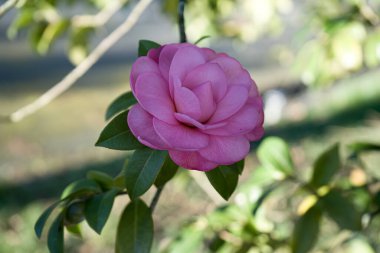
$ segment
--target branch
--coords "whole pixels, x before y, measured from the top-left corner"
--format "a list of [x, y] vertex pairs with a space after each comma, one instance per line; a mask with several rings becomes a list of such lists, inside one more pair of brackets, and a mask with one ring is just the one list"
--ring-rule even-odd
[[118, 0], [114, 1], [110, 2], [112, 3], [106, 5], [101, 11], [94, 15], [85, 15], [75, 16], [72, 18], [72, 22], [73, 26], [78, 27], [98, 27], [103, 25], [107, 23], [109, 19], [111, 19], [115, 13], [119, 11], [123, 6], [125, 4], [126, 0]]
[[82, 62], [69, 73], [59, 82], [33, 102], [23, 107], [6, 117], [0, 118], [0, 122], [7, 120], [9, 122], [17, 122], [34, 113], [48, 104], [68, 89], [81, 77], [118, 41], [135, 25], [141, 15], [153, 0], [140, 0], [136, 5], [126, 20], [102, 41], [99, 44]]
[[164, 186], [158, 188], [157, 189], [154, 195], [150, 205], [151, 211], [153, 213], [158, 202], [164, 187]]
[[187, 42], [187, 38], [185, 30], [185, 25], [184, 12], [186, 0], [179, 0], [178, 7], [178, 23], [179, 27], [180, 41], [182, 43]]
[[9, 11], [17, 4], [18, 0], [9, 0], [7, 1], [0, 6], [0, 18], [4, 15]]

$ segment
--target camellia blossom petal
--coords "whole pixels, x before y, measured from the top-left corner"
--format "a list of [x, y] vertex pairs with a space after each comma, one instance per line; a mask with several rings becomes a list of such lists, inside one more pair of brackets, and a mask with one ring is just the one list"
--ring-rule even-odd
[[207, 171], [222, 165], [229, 165], [244, 159], [250, 148], [249, 142], [259, 140], [264, 134], [263, 124], [264, 118], [262, 101], [255, 83], [246, 69], [235, 59], [223, 53], [218, 53], [208, 48], [201, 48], [188, 43], [167, 44], [158, 48], [151, 49], [147, 56], [139, 57], [133, 65], [130, 78], [132, 91], [139, 102], [131, 108], [128, 117], [128, 123], [132, 132], [142, 144], [154, 149], [167, 150], [172, 160], [182, 167], [193, 170]]

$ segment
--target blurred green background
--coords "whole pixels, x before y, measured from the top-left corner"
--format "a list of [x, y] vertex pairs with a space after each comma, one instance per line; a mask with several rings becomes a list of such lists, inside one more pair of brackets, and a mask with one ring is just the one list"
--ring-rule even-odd
[[[284, 138], [291, 147], [293, 158], [301, 174], [306, 173], [315, 158], [332, 143], [338, 141], [344, 144], [359, 140], [380, 142], [380, 17], [380, 1], [340, 0], [300, 1], [294, 0], [189, 0], [186, 9], [186, 24], [189, 41], [193, 42], [205, 35], [210, 35], [199, 44], [228, 53], [238, 59], [251, 73], [263, 95], [265, 103], [266, 136], [274, 135]], [[113, 175], [117, 174], [127, 154], [93, 147], [104, 124], [104, 113], [107, 106], [113, 99], [129, 88], [129, 68], [136, 58], [138, 39], [149, 39], [164, 44], [178, 41], [175, 19], [177, 0], [163, 0], [154, 2], [142, 16], [138, 24], [89, 71], [75, 86], [46, 107], [18, 123], [0, 125], [0, 252], [8, 253], [31, 252], [47, 252], [45, 242], [37, 240], [32, 227], [40, 214], [53, 200], [58, 198], [63, 188], [72, 181], [84, 177], [88, 170], [100, 170]], [[0, 20], [0, 114], [5, 115], [32, 101], [57, 82], [99, 42], [124, 19], [135, 1], [113, 1], [92, 0], [82, 1], [35, 0], [21, 2]], [[224, 203], [212, 188], [203, 174], [182, 170], [164, 192], [155, 214], [156, 252], [207, 252], [199, 238], [206, 227], [214, 225], [205, 214], [213, 215], [212, 209]], [[367, 230], [345, 243], [347, 231], [339, 231], [327, 225], [323, 230], [323, 236], [314, 252], [379, 252], [379, 229]], [[119, 197], [101, 238], [84, 226], [84, 241], [68, 235], [67, 252], [112, 252], [118, 217], [128, 198]], [[291, 221], [280, 229], [274, 224], [292, 220], [285, 213], [293, 213], [299, 203], [284, 206], [281, 201], [285, 195], [277, 190], [256, 220], [261, 231], [281, 233], [286, 237], [292, 229]], [[241, 186], [230, 201], [232, 208], [246, 198], [254, 200], [262, 189], [259, 182], [255, 181], [258, 164], [254, 151], [258, 144], [254, 144], [247, 160]], [[359, 166], [354, 176], [346, 172], [341, 172], [351, 183], [379, 176], [380, 155], [371, 153], [363, 158], [365, 166]], [[77, 24], [78, 16], [94, 15], [115, 2], [125, 6], [112, 17], [106, 25], [92, 26]], [[274, 250], [264, 237], [260, 250], [235, 251], [232, 247], [218, 252], [290, 252], [287, 247]], [[227, 214], [220, 223], [240, 224], [235, 219], [230, 221]], [[241, 213], [232, 210], [231, 217], [242, 217]], [[188, 240], [175, 239], [179, 234]], [[146, 198], [153, 196], [149, 191]]]

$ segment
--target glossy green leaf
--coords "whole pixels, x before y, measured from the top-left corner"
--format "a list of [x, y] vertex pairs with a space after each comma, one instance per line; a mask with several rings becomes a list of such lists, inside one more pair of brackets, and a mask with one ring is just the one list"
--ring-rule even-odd
[[320, 186], [327, 185], [340, 168], [341, 165], [340, 160], [339, 149], [339, 145], [335, 144], [330, 148], [320, 155], [315, 162], [313, 166], [313, 173], [310, 184], [316, 188], [319, 188]]
[[341, 229], [345, 229], [352, 230], [356, 231], [361, 229], [361, 215], [356, 209], [352, 202], [351, 202], [338, 191], [336, 190], [332, 190], [327, 194], [320, 199], [323, 209], [327, 212], [328, 216], [338, 224]]
[[87, 195], [95, 193], [101, 192], [101, 188], [99, 186], [95, 181], [88, 179], [82, 179], [72, 183], [65, 188], [61, 196], [61, 200], [70, 196], [83, 195]]
[[45, 226], [46, 222], [54, 210], [62, 201], [61, 200], [56, 202], [47, 208], [38, 219], [34, 227], [35, 233], [39, 239], [40, 238], [41, 238], [44, 226]]
[[91, 228], [95, 230], [99, 235], [107, 221], [112, 209], [115, 197], [119, 191], [118, 189], [113, 189], [108, 192], [96, 195], [86, 201], [85, 206], [84, 213], [86, 220]]
[[118, 226], [117, 230], [115, 250], [116, 253], [150, 253], [151, 248], [153, 240], [153, 221], [151, 211], [147, 205], [142, 201], [142, 200], [138, 199], [128, 204], [121, 216]]
[[123, 112], [111, 120], [101, 133], [100, 136], [95, 145], [111, 149], [120, 150], [132, 150], [142, 148], [146, 147], [140, 143], [135, 137], [132, 133], [128, 126], [127, 121], [127, 116], [128, 112]]
[[285, 141], [280, 138], [276, 137], [267, 137], [261, 144], [258, 149], [257, 154], [261, 164], [267, 169], [279, 171], [287, 175], [292, 174], [294, 170], [294, 166], [291, 157], [289, 148]]
[[106, 120], [108, 120], [119, 113], [126, 110], [131, 106], [136, 103], [138, 102], [131, 91], [129, 91], [123, 94], [118, 97], [112, 102], [111, 103], [107, 109], [105, 117]]
[[178, 168], [179, 166], [172, 161], [170, 157], [171, 156], [167, 156], [165, 160], [165, 162], [160, 171], [154, 183], [157, 188], [158, 186], [158, 188], [163, 186], [174, 177], [178, 170]]
[[149, 149], [141, 149], [135, 151], [129, 161], [126, 167], [125, 172], [125, 182], [128, 194], [131, 199], [135, 199], [145, 193], [154, 183], [168, 155], [166, 151], [155, 150]]
[[104, 189], [110, 189], [112, 188], [114, 183], [114, 179], [109, 175], [103, 172], [99, 171], [88, 171], [86, 175], [87, 178], [94, 181]]
[[153, 48], [157, 48], [161, 45], [153, 41], [147, 40], [141, 40], [139, 41], [138, 52], [138, 56], [145, 56], [147, 55], [149, 50]]
[[212, 170], [206, 172], [206, 175], [208, 179], [216, 191], [226, 200], [228, 200], [236, 188], [238, 182], [239, 172], [236, 168], [234, 168], [231, 166], [220, 166]]
[[50, 253], [64, 253], [64, 232], [63, 219], [63, 215], [62, 213], [56, 217], [51, 226], [49, 230], [48, 235], [47, 241], [48, 247]]
[[309, 252], [313, 247], [317, 241], [319, 232], [320, 222], [322, 215], [321, 209], [317, 204], [308, 210], [305, 214], [300, 217], [295, 226], [293, 233], [293, 238], [291, 246], [293, 253], [305, 253]]

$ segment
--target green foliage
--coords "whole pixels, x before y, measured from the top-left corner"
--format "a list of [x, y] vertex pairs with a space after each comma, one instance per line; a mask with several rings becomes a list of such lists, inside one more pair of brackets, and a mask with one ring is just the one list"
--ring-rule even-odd
[[142, 148], [144, 147], [134, 136], [129, 128], [127, 123], [127, 119], [128, 111], [121, 113], [111, 120], [101, 133], [100, 136], [95, 145], [111, 149], [120, 150], [132, 150]]
[[335, 143], [331, 148], [327, 150], [321, 155], [319, 157], [315, 162], [313, 166], [313, 174], [310, 182], [313, 187], [317, 188], [328, 184], [334, 175], [337, 173], [341, 166], [340, 160], [339, 149], [339, 145]]
[[261, 163], [266, 169], [274, 171], [278, 171], [286, 175], [289, 175], [293, 173], [293, 163], [290, 155], [290, 151], [288, 146], [282, 139], [275, 137], [266, 138], [260, 146], [257, 152], [258, 157]]
[[129, 92], [124, 93], [118, 97], [111, 103], [107, 109], [105, 117], [106, 120], [112, 119], [111, 118], [119, 113], [125, 111], [131, 106], [136, 103], [138, 102], [131, 91], [127, 91]]
[[147, 55], [149, 50], [155, 48], [159, 48], [161, 45], [153, 41], [147, 40], [141, 40], [139, 41], [138, 52], [138, 56], [145, 56]]
[[34, 229], [36, 234], [38, 238], [42, 238], [41, 237], [43, 230], [44, 227], [49, 217], [57, 206], [60, 204], [61, 204], [62, 201], [61, 200], [56, 202], [47, 208], [38, 219], [35, 225]]
[[309, 209], [306, 213], [302, 215], [296, 223], [295, 228], [293, 233], [292, 248], [292, 253], [307, 253], [312, 249], [316, 242], [318, 237], [321, 217], [322, 217], [322, 212], [319, 206], [315, 205]]
[[98, 193], [101, 192], [101, 188], [99, 186], [95, 181], [88, 179], [83, 179], [74, 182], [67, 186], [63, 192], [60, 199], [64, 199], [69, 197], [78, 196], [83, 196], [90, 195], [94, 193]]
[[228, 200], [236, 188], [238, 183], [239, 174], [239, 170], [230, 166], [220, 166], [210, 171], [207, 171], [206, 174], [208, 179], [217, 192], [226, 200]]
[[141, 149], [135, 151], [133, 155], [130, 159], [125, 170], [125, 182], [128, 194], [132, 200], [135, 199], [145, 193], [154, 183], [168, 155], [167, 151], [163, 151], [148, 149]]
[[63, 214], [59, 214], [54, 220], [49, 230], [48, 235], [48, 240], [47, 242], [50, 253], [64, 253], [64, 235], [63, 218]]
[[137, 199], [128, 204], [121, 216], [117, 229], [115, 252], [118, 253], [149, 253], [152, 245], [153, 239], [153, 222], [150, 209], [141, 199]]
[[167, 156], [165, 162], [155, 180], [154, 185], [158, 188], [162, 187], [169, 181], [174, 177], [178, 170], [179, 166], [172, 161], [170, 157], [171, 156]]

